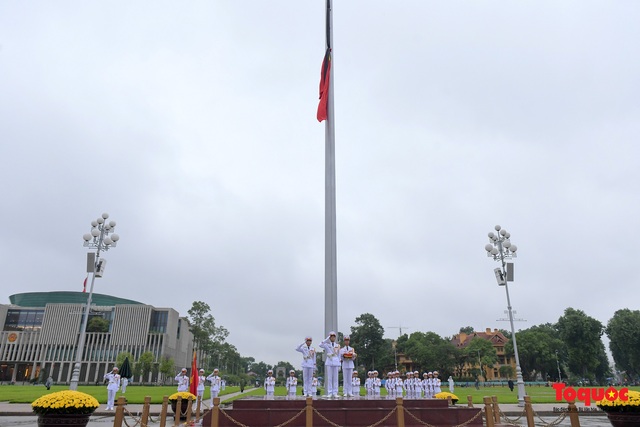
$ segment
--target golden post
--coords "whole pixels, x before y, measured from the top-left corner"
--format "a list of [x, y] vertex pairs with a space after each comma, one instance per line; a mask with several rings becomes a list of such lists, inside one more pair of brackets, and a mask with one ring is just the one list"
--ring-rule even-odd
[[494, 416], [495, 424], [499, 424], [500, 422], [500, 410], [499, 408], [497, 396], [492, 396], [493, 408], [493, 414]]
[[574, 400], [569, 400], [568, 403], [568, 410], [570, 419], [570, 423], [571, 427], [580, 427], [580, 424], [578, 411]]
[[166, 396], [163, 396], [163, 400], [161, 412], [160, 417], [160, 427], [165, 427], [166, 425], [166, 420], [168, 405], [168, 396], [164, 395]]
[[307, 397], [306, 400], [306, 427], [313, 427], [313, 401], [312, 397]]
[[116, 411], [114, 421], [114, 427], [119, 426], [117, 427], [121, 426], [124, 418], [125, 397], [124, 396], [120, 396], [117, 401], [116, 406]]
[[216, 396], [213, 400], [213, 405], [211, 421], [212, 419], [212, 426], [210, 427], [218, 427], [219, 425], [219, 414], [220, 408], [219, 410], [220, 398]]
[[146, 427], [148, 423], [150, 408], [151, 397], [149, 396], [145, 396], [144, 401], [143, 409], [142, 411], [141, 420], [140, 424], [144, 427]]
[[530, 396], [526, 396], [524, 397], [525, 403], [525, 410], [527, 422], [527, 426], [530, 427], [534, 427], [535, 425], [532, 406], [531, 402], [531, 398]]
[[403, 398], [401, 397], [397, 397], [396, 399], [397, 421], [397, 427], [405, 427], [404, 414], [403, 402]]
[[485, 410], [486, 426], [489, 427], [494, 427], [494, 419], [492, 405], [492, 401], [491, 397], [485, 396], [483, 400], [485, 406]]

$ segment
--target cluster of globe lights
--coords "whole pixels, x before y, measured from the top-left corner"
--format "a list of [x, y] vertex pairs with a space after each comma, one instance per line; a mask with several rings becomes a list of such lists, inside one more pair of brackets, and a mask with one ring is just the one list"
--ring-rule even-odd
[[[84, 246], [102, 246], [102, 249], [107, 250], [111, 247], [115, 247], [119, 239], [119, 235], [113, 232], [116, 225], [116, 222], [112, 220], [107, 222], [109, 215], [108, 213], [104, 213], [91, 223], [92, 228], [90, 232], [83, 235], [84, 242]], [[102, 241], [103, 245], [100, 245], [100, 237], [101, 233], [104, 233]]]
[[509, 239], [511, 234], [508, 232], [499, 225], [497, 225], [494, 227], [498, 234], [491, 232], [487, 233], [489, 238], [492, 243], [485, 245], [485, 249], [489, 256], [497, 257], [500, 252], [496, 244], [500, 245], [505, 249], [506, 255], [516, 256], [517, 246], [511, 243]]

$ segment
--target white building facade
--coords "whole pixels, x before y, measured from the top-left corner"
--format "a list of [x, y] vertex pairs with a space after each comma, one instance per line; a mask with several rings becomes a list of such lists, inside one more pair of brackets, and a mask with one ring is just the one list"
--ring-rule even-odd
[[[11, 295], [9, 305], [0, 304], [0, 382], [15, 382], [42, 381], [51, 375], [56, 383], [69, 383], [76, 357], [76, 350], [88, 294], [80, 292], [37, 292]], [[142, 382], [154, 382], [158, 380], [158, 366], [166, 358], [173, 358], [176, 367], [190, 366], [193, 339], [187, 319], [179, 316], [178, 312], [171, 308], [158, 308], [131, 300], [94, 293], [89, 318], [99, 317], [105, 320], [102, 332], [87, 332], [81, 365], [80, 384], [93, 384], [102, 382], [103, 375], [113, 367], [118, 354], [125, 351], [132, 354], [135, 362], [142, 353], [149, 352], [154, 356], [154, 369]]]

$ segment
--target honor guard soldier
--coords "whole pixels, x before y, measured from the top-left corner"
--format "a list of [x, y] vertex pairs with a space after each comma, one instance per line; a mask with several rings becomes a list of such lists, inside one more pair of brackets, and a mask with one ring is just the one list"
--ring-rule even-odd
[[197, 392], [197, 396], [202, 402], [204, 393], [205, 387], [206, 378], [204, 369], [200, 369], [199, 372], [198, 381]]
[[396, 397], [403, 397], [403, 387], [404, 385], [399, 372], [395, 370], [395, 383]]
[[290, 376], [287, 378], [286, 383], [286, 388], [288, 393], [288, 397], [295, 397], [297, 390], [297, 377], [295, 376], [295, 372], [294, 370], [290, 370]]
[[326, 357], [325, 364], [325, 387], [327, 391], [326, 397], [337, 397], [338, 393], [338, 373], [340, 365], [340, 360], [339, 356], [340, 346], [336, 341], [336, 332], [331, 331], [328, 337], [319, 345], [325, 352]]
[[361, 381], [357, 373], [357, 372], [354, 371], [352, 377], [352, 391], [355, 396], [360, 396]]
[[313, 375], [310, 390], [313, 396], [317, 395], [318, 387], [318, 380], [316, 374], [316, 372], [313, 373]]
[[414, 395], [417, 399], [422, 397], [422, 381], [420, 378], [419, 373], [418, 371], [414, 371], [413, 375], [414, 379]]
[[312, 336], [307, 336], [304, 343], [300, 344], [295, 350], [303, 354], [302, 368], [303, 372], [303, 392], [304, 396], [312, 396], [311, 385], [313, 374], [316, 367], [316, 350], [311, 346], [312, 340]]
[[344, 340], [344, 346], [339, 350], [340, 360], [342, 362], [343, 378], [343, 387], [344, 397], [353, 397], [354, 395], [352, 389], [352, 380], [354, 368], [354, 360], [357, 356], [354, 350], [350, 345], [350, 337], [345, 335]]
[[178, 383], [177, 391], [182, 392], [189, 391], [189, 384], [190, 382], [189, 377], [187, 374], [187, 370], [186, 368], [182, 368], [181, 372], [176, 375], [175, 379]]
[[377, 370], [374, 370], [373, 373], [374, 378], [373, 379], [373, 384], [374, 394], [376, 398], [380, 398], [381, 380], [378, 376], [379, 374]]
[[118, 373], [118, 367], [113, 367], [112, 371], [104, 375], [104, 379], [109, 381], [107, 387], [108, 395], [107, 406], [106, 410], [114, 410], [114, 402], [116, 393], [120, 386], [120, 376]]
[[414, 372], [410, 371], [406, 373], [406, 378], [404, 382], [404, 386], [405, 394], [407, 398], [412, 398], [413, 396], [413, 373]]
[[209, 406], [213, 407], [213, 399], [218, 396], [222, 385], [222, 381], [219, 375], [219, 370], [216, 368], [210, 375], [205, 378], [210, 382], [211, 405]]
[[273, 399], [275, 386], [275, 379], [273, 376], [273, 372], [272, 370], [268, 370], [268, 375], [265, 379], [264, 384], [264, 388], [266, 392], [266, 394], [265, 398], [268, 399]]
[[433, 386], [433, 394], [434, 396], [439, 393], [441, 393], [441, 380], [440, 380], [438, 371], [433, 371], [433, 378], [432, 382]]

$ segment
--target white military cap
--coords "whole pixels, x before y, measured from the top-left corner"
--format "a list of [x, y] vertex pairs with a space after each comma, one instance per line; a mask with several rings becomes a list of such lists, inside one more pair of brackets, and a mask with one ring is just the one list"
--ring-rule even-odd
[[199, 372], [205, 372], [205, 370], [204, 369], [200, 369]]
[[308, 335], [305, 337], [305, 341], [308, 340], [312, 340], [312, 337]]
[[295, 370], [290, 370], [289, 373], [295, 373]]

